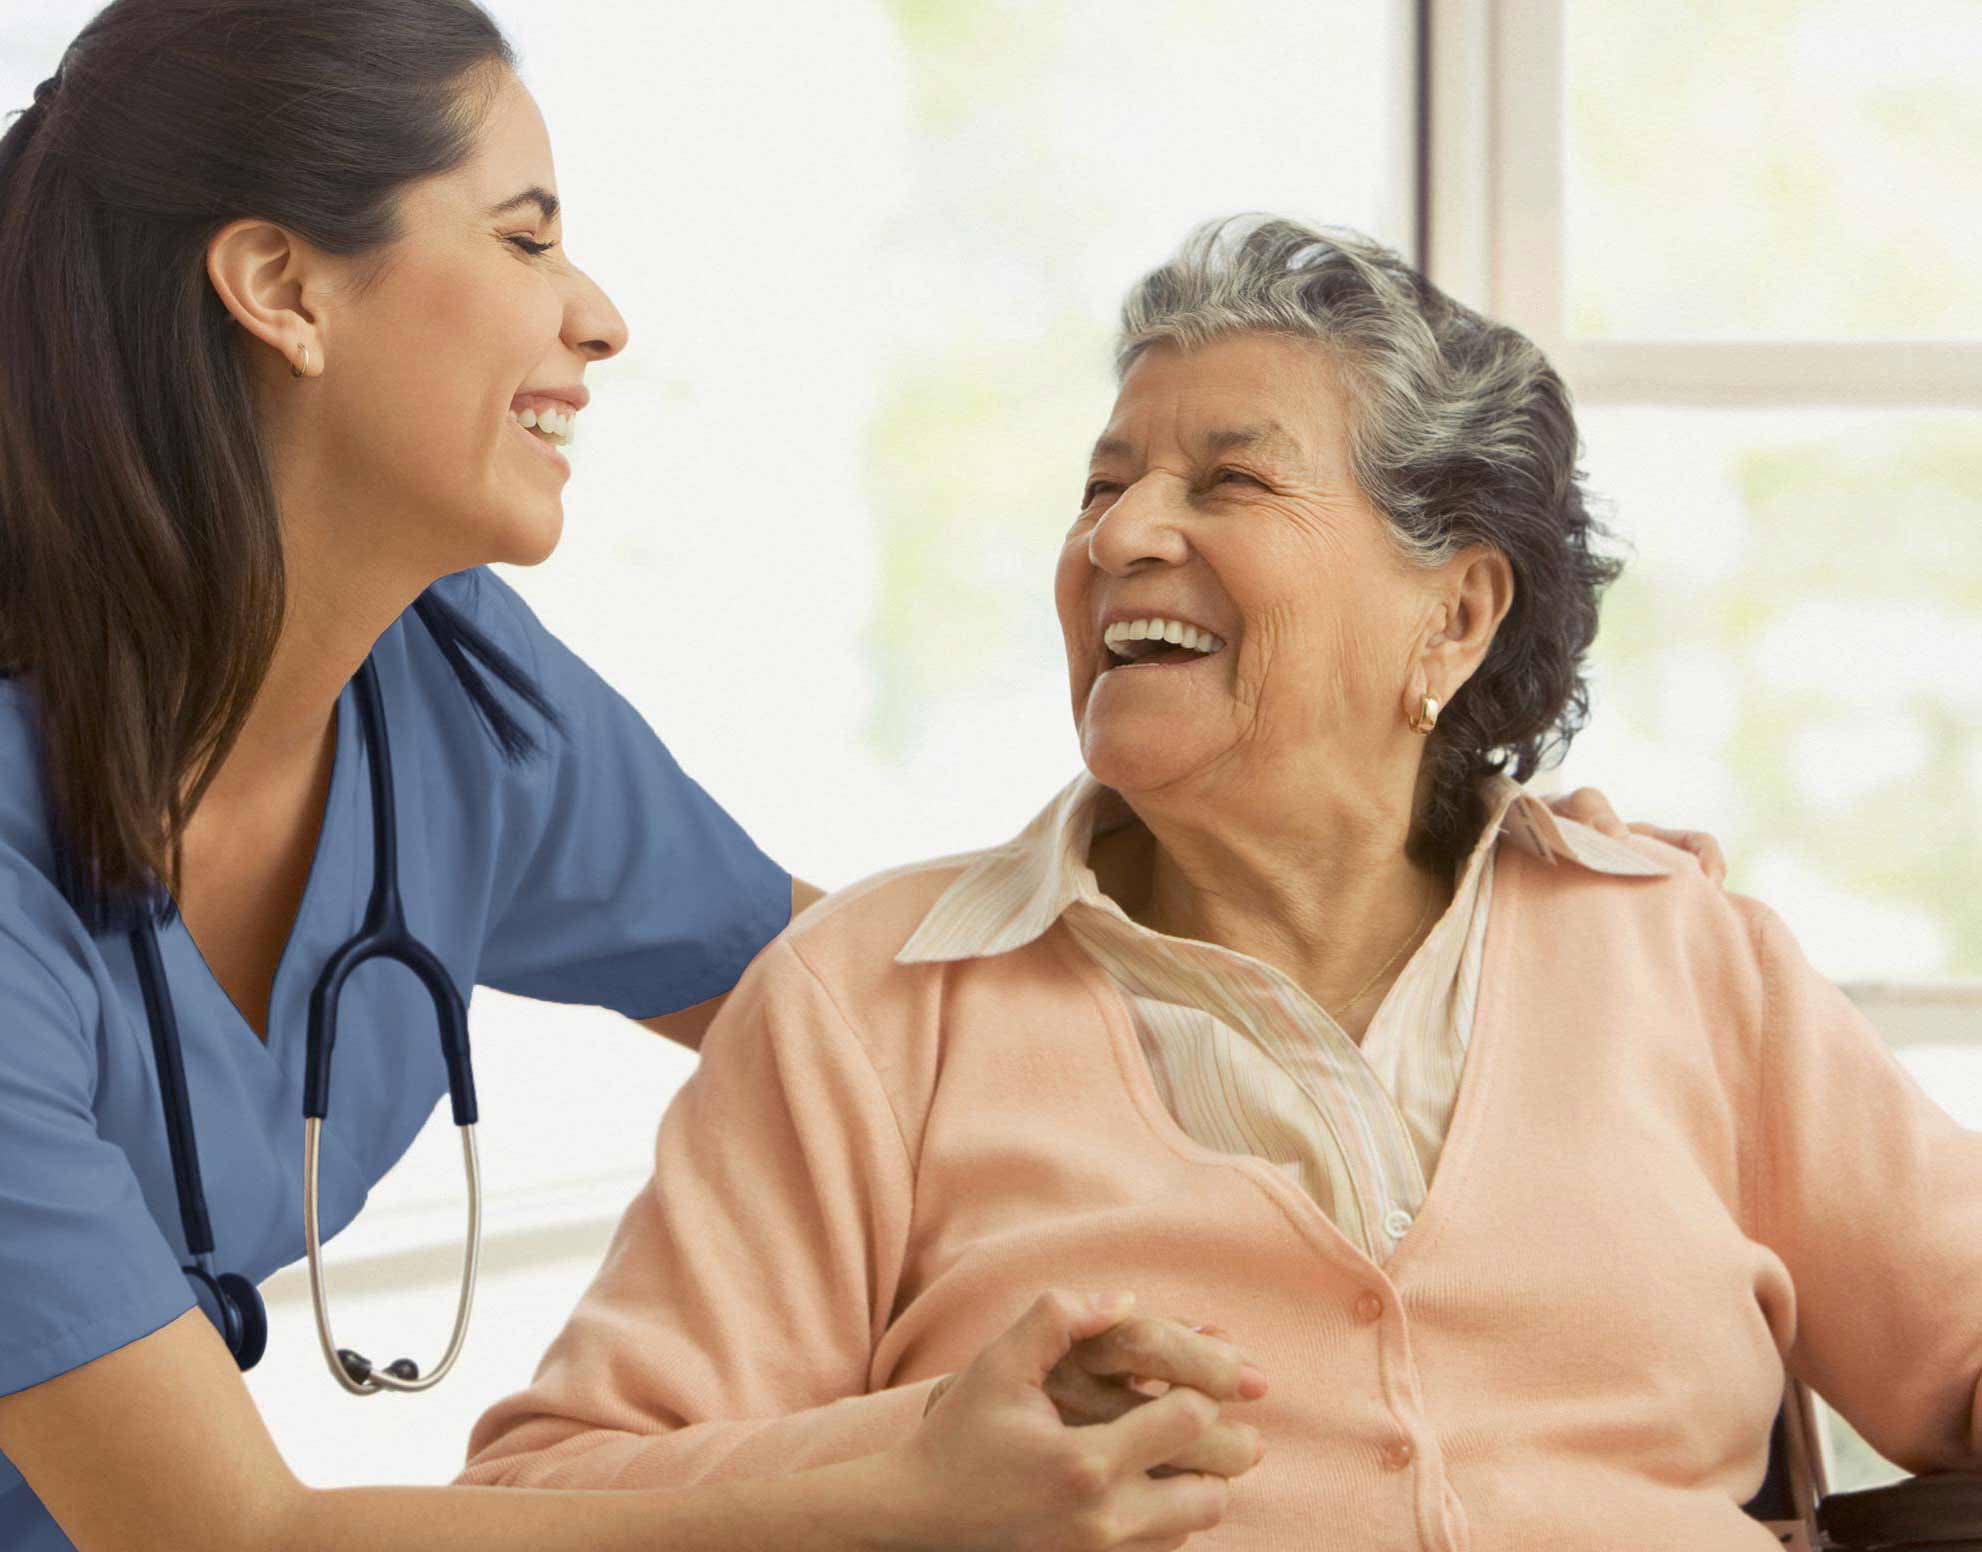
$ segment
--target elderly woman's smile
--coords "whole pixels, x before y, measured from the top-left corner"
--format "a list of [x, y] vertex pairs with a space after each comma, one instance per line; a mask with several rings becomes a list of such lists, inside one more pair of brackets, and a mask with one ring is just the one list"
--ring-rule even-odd
[[1104, 635], [1111, 661], [1108, 666], [1171, 666], [1199, 661], [1223, 650], [1225, 643], [1209, 629], [1187, 621], [1161, 616], [1137, 616], [1129, 611], [1117, 611], [1120, 616], [1105, 625]]
[[[1471, 545], [1433, 569], [1405, 564], [1351, 467], [1353, 420], [1338, 353], [1322, 341], [1256, 329], [1197, 339], [1147, 339], [1123, 371], [1117, 403], [1097, 442], [1056, 575], [1056, 601], [1067, 646], [1073, 709], [1088, 770], [1129, 798], [1185, 806], [1200, 820], [1232, 805], [1273, 818], [1277, 846], [1293, 841], [1285, 816], [1300, 812], [1331, 829], [1408, 830], [1421, 741], [1407, 726], [1405, 697], [1429, 692], [1445, 702], [1477, 667], [1513, 592], [1505, 558]], [[1423, 885], [1403, 892], [1414, 913]]]

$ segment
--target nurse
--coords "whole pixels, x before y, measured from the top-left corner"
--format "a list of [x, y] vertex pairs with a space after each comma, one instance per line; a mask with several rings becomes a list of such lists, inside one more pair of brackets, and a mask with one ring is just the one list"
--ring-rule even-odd
[[[485, 563], [536, 564], [558, 541], [569, 429], [586, 406], [588, 369], [625, 348], [625, 321], [564, 250], [547, 132], [496, 28], [464, 0], [116, 0], [87, 26], [0, 141], [0, 1417], [0, 1545], [14, 1552], [148, 1548], [1044, 1548], [1099, 1524], [1088, 1546], [1171, 1546], [1219, 1518], [1243, 1425], [1218, 1416], [1241, 1396], [1242, 1357], [1229, 1340], [1148, 1314], [1161, 1351], [1137, 1364], [1180, 1388], [1094, 1429], [1065, 1426], [1046, 1381], [1074, 1361], [1113, 1373], [1105, 1337], [1125, 1327], [1086, 1296], [1047, 1292], [924, 1422], [927, 1385], [893, 1394], [873, 1451], [769, 1481], [658, 1492], [525, 1492], [451, 1487], [308, 1490], [290, 1475], [252, 1403], [209, 1285], [175, 1181], [160, 1074], [180, 1065], [219, 1282], [256, 1283], [303, 1254], [305, 1027], [323, 963], [361, 925], [374, 882], [371, 705], [388, 731], [398, 878], [406, 924], [454, 983], [612, 1008], [692, 1047], [747, 963], [818, 891], [791, 878], [688, 776], [631, 706], [556, 639]], [[412, 973], [368, 965], [344, 982], [320, 1162], [321, 1233], [347, 1224], [447, 1090], [432, 1000]], [[1223, 1464], [1152, 1479], [1148, 1471], [1224, 1440]], [[150, 1001], [170, 1008], [178, 1061], [154, 1041]]]
[[[928, 1383], [894, 1393], [872, 1452], [767, 1481], [658, 1492], [303, 1487], [287, 1470], [253, 1405], [198, 1258], [172, 1159], [170, 1074], [155, 1012], [169, 1000], [217, 1269], [256, 1283], [303, 1255], [305, 1029], [322, 965], [363, 923], [374, 881], [371, 704], [389, 733], [398, 884], [407, 924], [454, 984], [612, 1008], [692, 1048], [749, 960], [818, 894], [764, 854], [615, 692], [541, 624], [487, 563], [538, 564], [558, 541], [568, 439], [588, 400], [587, 370], [626, 347], [621, 315], [565, 250], [547, 131], [499, 32], [468, 0], [115, 0], [90, 23], [0, 140], [0, 1546], [26, 1552], [71, 1548], [942, 1548], [1174, 1547], [1217, 1520], [1257, 1441], [1224, 1411], [1264, 1387], [1223, 1334], [1050, 1289], [923, 1415]], [[319, 1168], [322, 1236], [348, 1223], [448, 1089], [431, 1000], [413, 974], [368, 966], [344, 983]], [[1066, 1392], [1113, 1384], [1112, 1421], [1069, 1428]], [[1155, 1401], [1121, 1385], [1130, 1372], [1173, 1382]], [[1591, 793], [1577, 817], [1610, 818]]]

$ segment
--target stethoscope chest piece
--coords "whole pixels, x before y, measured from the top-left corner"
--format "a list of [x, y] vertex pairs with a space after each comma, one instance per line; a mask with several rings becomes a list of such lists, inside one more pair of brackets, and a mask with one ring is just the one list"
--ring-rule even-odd
[[266, 1350], [268, 1327], [265, 1302], [256, 1286], [240, 1273], [212, 1271], [210, 1253], [181, 1269], [204, 1290], [218, 1312], [220, 1335], [241, 1370], [246, 1371], [258, 1364]]

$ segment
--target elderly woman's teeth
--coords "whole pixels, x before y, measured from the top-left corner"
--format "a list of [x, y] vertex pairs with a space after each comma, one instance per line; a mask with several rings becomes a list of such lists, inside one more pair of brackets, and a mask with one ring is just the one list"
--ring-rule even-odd
[[[1112, 654], [1127, 661], [1141, 660], [1162, 652], [1165, 647], [1173, 645], [1204, 655], [1215, 653], [1224, 646], [1224, 642], [1208, 631], [1181, 621], [1153, 617], [1111, 624], [1104, 633], [1104, 641]], [[1149, 643], [1139, 648], [1133, 643]]]

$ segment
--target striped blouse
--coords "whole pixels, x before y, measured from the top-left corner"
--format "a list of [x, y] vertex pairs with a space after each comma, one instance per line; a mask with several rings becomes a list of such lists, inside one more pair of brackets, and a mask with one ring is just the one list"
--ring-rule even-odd
[[1157, 1090], [1182, 1130], [1210, 1149], [1256, 1156], [1286, 1171], [1378, 1265], [1387, 1261], [1427, 1194], [1454, 1105], [1472, 1022], [1494, 874], [1496, 834], [1550, 863], [1564, 857], [1608, 874], [1666, 874], [1673, 870], [1637, 849], [1558, 813], [1504, 773], [1481, 778], [1487, 822], [1468, 856], [1452, 902], [1388, 991], [1359, 1044], [1293, 980], [1269, 963], [1211, 943], [1162, 935], [1136, 922], [1101, 890], [1087, 859], [1092, 839], [1139, 821], [1120, 795], [1082, 771], [1011, 841], [984, 854], [937, 899], [899, 954], [897, 963], [949, 960], [1002, 953], [1034, 940], [1064, 915], [1070, 933], [1124, 993]]

